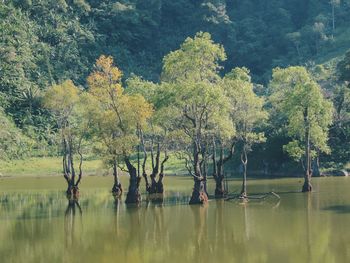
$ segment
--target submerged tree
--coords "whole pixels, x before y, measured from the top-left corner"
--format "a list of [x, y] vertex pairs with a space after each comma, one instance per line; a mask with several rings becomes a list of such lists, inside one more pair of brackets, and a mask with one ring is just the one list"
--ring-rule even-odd
[[171, 104], [177, 108], [179, 116], [177, 122], [179, 127], [190, 142], [187, 148], [186, 161], [189, 173], [193, 176], [194, 182], [194, 186], [190, 202], [190, 204], [202, 203], [207, 201], [206, 184], [208, 142], [210, 132], [210, 128], [215, 127], [210, 123], [214, 120], [214, 116], [227, 116], [219, 113], [225, 110], [225, 98], [223, 90], [219, 84], [220, 80], [218, 73], [220, 67], [218, 63], [226, 59], [226, 55], [222, 46], [213, 43], [210, 34], [200, 32], [193, 38], [187, 38], [179, 49], [165, 56], [162, 75], [162, 82], [166, 84], [171, 95]]
[[147, 120], [152, 114], [152, 107], [140, 94], [132, 95], [125, 94], [121, 82], [122, 73], [118, 68], [114, 66], [112, 57], [101, 56], [96, 62], [94, 71], [88, 76], [89, 91], [98, 102], [97, 106], [99, 113], [99, 117], [95, 119], [96, 124], [99, 130], [98, 135], [107, 148], [108, 155], [112, 156], [113, 170], [115, 181], [112, 189], [115, 194], [119, 195], [121, 191], [121, 185], [118, 179], [117, 166], [124, 169], [119, 160], [125, 164], [126, 170], [130, 175], [129, 186], [126, 203], [137, 203], [142, 199], [139, 190], [140, 176], [139, 167], [135, 167], [131, 160], [131, 156], [134, 152], [134, 148], [139, 144], [139, 138], [138, 133], [139, 129], [145, 126]]
[[122, 94], [122, 89], [120, 81], [122, 74], [118, 68], [112, 66], [113, 61], [112, 58], [102, 56], [96, 61], [95, 70], [88, 78], [89, 92], [95, 101], [95, 109], [90, 109], [95, 112], [95, 117], [93, 122], [95, 129], [95, 135], [100, 142], [102, 147], [99, 147], [99, 149], [105, 159], [106, 163], [112, 166], [114, 181], [112, 192], [115, 197], [120, 197], [122, 193], [122, 187], [119, 179], [118, 168], [118, 159], [122, 153], [119, 144], [122, 136], [122, 132], [116, 111], [119, 113], [117, 105]]
[[235, 68], [225, 76], [223, 81], [226, 93], [229, 98], [230, 104], [230, 115], [235, 126], [235, 139], [241, 146], [241, 152], [240, 156], [243, 167], [243, 177], [241, 193], [240, 192], [241, 198], [247, 198], [247, 176], [248, 154], [252, 149], [252, 146], [257, 143], [265, 142], [265, 137], [263, 132], [259, 132], [257, 128], [265, 121], [266, 121], [268, 116], [266, 111], [263, 109], [264, 103], [264, 99], [257, 96], [254, 92], [249, 72], [246, 68]]
[[292, 141], [284, 146], [284, 150], [293, 158], [301, 161], [305, 172], [304, 176], [305, 180], [302, 189], [303, 192], [308, 192], [312, 190], [311, 180], [312, 174], [312, 159], [320, 152], [329, 153], [330, 149], [327, 144], [329, 127], [332, 122], [333, 107], [331, 102], [325, 99], [321, 89], [317, 83], [312, 79], [304, 67], [290, 67], [285, 69], [276, 68], [273, 72], [273, 78], [271, 82], [272, 95], [270, 99], [276, 111], [283, 115], [282, 119], [285, 119], [288, 135], [292, 137]]
[[[59, 131], [61, 135], [63, 175], [67, 182], [68, 186], [67, 191], [67, 196], [77, 198], [79, 194], [78, 187], [82, 177], [82, 169], [83, 157], [81, 152], [83, 140], [87, 135], [87, 119], [82, 114], [83, 109], [82, 104], [83, 102], [80, 98], [80, 90], [74, 85], [72, 81], [68, 80], [61, 84], [55, 85], [48, 89], [44, 97], [44, 104], [53, 114], [56, 120]], [[75, 154], [79, 155], [78, 175], [76, 178], [76, 171], [74, 159]]]
[[[157, 199], [162, 200], [162, 196], [164, 192], [163, 182], [165, 165], [169, 158], [168, 149], [171, 134], [174, 128], [173, 118], [175, 113], [173, 107], [168, 105], [164, 100], [165, 91], [163, 85], [158, 85], [149, 81], [145, 81], [141, 77], [133, 76], [127, 80], [127, 87], [126, 92], [133, 95], [138, 94], [142, 95], [146, 100], [154, 106], [154, 115], [148, 120], [147, 125], [143, 127], [139, 127], [139, 133], [141, 145], [143, 152], [143, 161], [141, 167], [142, 171], [142, 175], [145, 180], [146, 190], [152, 199]], [[148, 157], [150, 157], [151, 171], [149, 176], [147, 170], [147, 163]]]

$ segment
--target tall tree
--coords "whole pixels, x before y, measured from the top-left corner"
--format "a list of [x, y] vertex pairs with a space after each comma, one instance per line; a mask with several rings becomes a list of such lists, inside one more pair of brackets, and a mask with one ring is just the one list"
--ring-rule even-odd
[[[162, 196], [164, 192], [163, 180], [165, 173], [165, 165], [169, 158], [168, 149], [171, 139], [171, 135], [175, 128], [175, 123], [172, 121], [176, 113], [173, 107], [166, 103], [166, 91], [164, 86], [155, 84], [136, 76], [132, 76], [127, 81], [127, 87], [126, 92], [129, 94], [140, 94], [150, 103], [154, 106], [154, 114], [148, 121], [148, 125], [142, 129], [140, 126], [139, 131], [143, 153], [142, 174], [146, 183], [146, 191], [150, 194], [150, 199], [162, 200]], [[147, 160], [150, 156], [151, 171], [148, 177], [147, 168]]]
[[178, 50], [172, 52], [164, 58], [162, 77], [163, 82], [169, 84], [169, 88], [173, 94], [172, 100], [172, 104], [178, 108], [179, 114], [178, 125], [190, 141], [189, 151], [187, 157], [188, 169], [194, 180], [194, 186], [190, 202], [190, 204], [201, 203], [206, 202], [207, 198], [206, 187], [206, 168], [208, 143], [207, 142], [207, 135], [214, 117], [220, 115], [219, 111], [224, 111], [225, 99], [223, 90], [219, 84], [220, 78], [217, 71], [220, 69], [219, 62], [226, 59], [225, 53], [223, 47], [213, 42], [211, 38], [210, 34], [201, 32], [196, 34], [194, 38], [187, 38]]
[[[81, 151], [82, 145], [82, 141], [86, 134], [86, 129], [88, 125], [82, 125], [85, 116], [81, 115], [79, 109], [80, 96], [79, 95], [80, 91], [69, 79], [61, 84], [55, 85], [47, 90], [44, 97], [44, 104], [53, 114], [57, 123], [57, 126], [61, 135], [62, 145], [62, 158], [63, 175], [67, 182], [68, 186], [67, 191], [67, 196], [77, 198], [79, 195], [79, 189], [78, 187], [82, 177], [82, 165], [83, 159]], [[74, 159], [74, 154], [78, 154], [80, 158], [79, 165], [79, 171], [77, 179], [76, 177], [76, 169]]]
[[[100, 127], [102, 139], [105, 142], [109, 152], [113, 154], [113, 166], [115, 181], [115, 185], [120, 190], [118, 178], [116, 172], [117, 158], [126, 164], [126, 170], [130, 176], [128, 193], [127, 194], [126, 203], [137, 203], [141, 201], [141, 196], [139, 192], [139, 184], [141, 179], [140, 175], [139, 166], [135, 167], [131, 160], [131, 155], [133, 154], [135, 146], [140, 145], [140, 137], [138, 132], [146, 125], [146, 121], [151, 117], [153, 110], [151, 105], [139, 94], [133, 95], [129, 95], [125, 93], [121, 83], [122, 72], [118, 68], [114, 66], [112, 57], [101, 56], [96, 62], [94, 70], [88, 77], [89, 91], [99, 102], [99, 108], [103, 113], [104, 119], [100, 125], [104, 125]], [[109, 132], [106, 133], [105, 127]]]
[[290, 67], [285, 69], [276, 68], [273, 72], [273, 78], [271, 82], [272, 94], [270, 98], [275, 108], [285, 118], [288, 135], [292, 138], [291, 142], [284, 146], [285, 151], [292, 157], [301, 161], [304, 168], [304, 184], [302, 188], [302, 192], [308, 192], [312, 190], [311, 180], [312, 174], [312, 159], [317, 153], [322, 152], [329, 153], [330, 150], [327, 144], [329, 127], [332, 122], [333, 107], [331, 102], [325, 99], [321, 89], [318, 84], [314, 81], [304, 67]]
[[268, 117], [267, 112], [263, 109], [264, 105], [264, 99], [257, 96], [254, 92], [249, 72], [246, 68], [236, 68], [225, 75], [224, 82], [225, 91], [230, 101], [230, 115], [235, 126], [235, 140], [241, 144], [241, 152], [240, 156], [243, 167], [243, 176], [241, 194], [241, 198], [247, 198], [247, 176], [248, 154], [251, 151], [254, 144], [264, 142], [265, 140], [264, 132], [259, 132], [258, 128]]

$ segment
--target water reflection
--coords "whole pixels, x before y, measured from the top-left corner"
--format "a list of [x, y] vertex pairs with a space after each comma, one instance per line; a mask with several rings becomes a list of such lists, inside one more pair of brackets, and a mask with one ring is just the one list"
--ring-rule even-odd
[[[350, 262], [350, 238], [348, 231], [350, 224], [350, 215], [347, 211], [350, 201], [350, 180], [334, 182], [327, 180], [315, 185], [319, 191], [309, 194], [288, 193], [281, 195], [281, 202], [276, 207], [276, 200], [267, 200], [263, 202], [250, 202], [246, 204], [217, 200], [210, 201], [207, 206], [188, 206], [188, 195], [178, 192], [168, 193], [162, 203], [144, 202], [139, 206], [126, 206], [123, 201], [114, 201], [105, 189], [95, 189], [89, 192], [83, 192], [79, 202], [69, 200], [68, 204], [62, 192], [16, 192], [0, 194], [0, 262], [43, 262], [48, 260], [52, 262], [165, 262], [288, 262]], [[269, 185], [263, 185], [263, 189], [257, 189], [257, 192], [269, 191]], [[288, 191], [288, 186], [281, 185]]]
[[194, 249], [192, 257], [192, 261], [195, 262], [202, 262], [206, 259], [207, 255], [208, 254], [201, 252], [204, 251], [208, 251], [208, 249], [210, 249], [208, 242], [207, 224], [208, 208], [208, 204], [203, 204], [205, 205], [191, 205], [190, 207], [193, 217], [193, 223], [194, 227], [192, 231], [193, 231], [193, 239]]
[[65, 246], [67, 250], [72, 249], [72, 248], [74, 244], [79, 238], [75, 232], [76, 217], [76, 213], [80, 218], [79, 219], [80, 224], [82, 225], [82, 210], [80, 205], [77, 199], [68, 199], [68, 204], [65, 212], [64, 221], [65, 242]]

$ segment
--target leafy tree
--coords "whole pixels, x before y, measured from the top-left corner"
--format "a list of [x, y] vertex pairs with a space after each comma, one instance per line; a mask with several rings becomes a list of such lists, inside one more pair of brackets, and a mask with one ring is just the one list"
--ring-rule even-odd
[[[81, 150], [82, 150], [82, 142], [87, 134], [88, 120], [85, 116], [81, 114], [83, 105], [85, 101], [80, 101], [80, 91], [71, 80], [66, 80], [62, 84], [54, 85], [47, 90], [44, 97], [44, 104], [52, 113], [55, 118], [60, 135], [61, 133], [62, 147], [62, 157], [63, 175], [66, 180], [68, 185], [67, 192], [67, 196], [77, 198], [79, 195], [79, 191], [78, 187], [82, 177], [82, 166], [83, 158]], [[79, 171], [78, 178], [76, 178], [76, 170], [74, 162], [74, 154], [78, 154], [80, 158], [79, 165]]]
[[331, 102], [325, 99], [320, 88], [315, 81], [313, 81], [304, 67], [290, 67], [285, 69], [276, 68], [273, 72], [273, 78], [271, 83], [272, 91], [271, 99], [276, 109], [282, 113], [286, 119], [288, 134], [294, 139], [288, 144], [284, 148], [292, 158], [300, 160], [305, 159], [302, 162], [305, 172], [305, 180], [302, 191], [307, 192], [312, 190], [311, 182], [312, 170], [311, 162], [313, 157], [320, 152], [330, 153], [329, 145], [327, 144], [329, 127], [332, 122], [333, 107]]
[[[146, 183], [146, 191], [152, 196], [154, 193], [157, 199], [161, 199], [164, 191], [163, 181], [164, 175], [164, 167], [169, 158], [168, 149], [171, 143], [171, 135], [175, 129], [173, 119], [176, 113], [174, 108], [166, 104], [163, 97], [166, 93], [164, 86], [155, 84], [152, 82], [144, 80], [141, 77], [133, 76], [127, 80], [127, 87], [126, 92], [133, 95], [138, 94], [142, 95], [146, 100], [154, 106], [154, 114], [148, 121], [148, 125], [143, 129], [139, 129], [140, 136], [144, 159], [142, 165], [142, 174]], [[150, 181], [149, 183], [146, 165], [148, 156], [147, 151], [149, 151], [151, 159], [151, 171], [149, 175]]]
[[206, 202], [207, 198], [206, 187], [206, 181], [208, 142], [208, 136], [211, 128], [215, 126], [211, 123], [215, 120], [215, 116], [227, 116], [221, 113], [225, 110], [225, 99], [223, 90], [219, 84], [220, 80], [218, 73], [220, 67], [218, 63], [226, 59], [225, 53], [223, 47], [217, 44], [213, 43], [210, 34], [201, 32], [193, 38], [187, 38], [178, 50], [172, 52], [165, 56], [162, 75], [162, 82], [169, 84], [169, 88], [173, 94], [171, 103], [178, 109], [179, 115], [177, 122], [183, 133], [190, 142], [187, 152], [186, 162], [188, 170], [194, 180], [194, 186], [190, 202], [190, 204]]
[[247, 198], [247, 175], [248, 153], [251, 151], [254, 144], [263, 142], [266, 140], [263, 132], [259, 132], [257, 128], [262, 123], [266, 121], [268, 116], [266, 111], [263, 109], [264, 103], [264, 99], [257, 96], [254, 92], [249, 72], [246, 68], [235, 68], [225, 76], [224, 81], [225, 90], [230, 102], [230, 116], [232, 119], [235, 126], [235, 132], [236, 130], [235, 138], [242, 146], [241, 154], [240, 155], [242, 164], [244, 168], [243, 173], [243, 178], [241, 194], [241, 198]]
[[127, 194], [126, 203], [136, 203], [140, 202], [141, 198], [139, 191], [139, 184], [141, 179], [139, 165], [137, 168], [131, 161], [131, 156], [135, 147], [140, 143], [138, 131], [146, 125], [147, 120], [151, 117], [153, 109], [151, 105], [139, 94], [133, 95], [126, 94], [121, 84], [121, 79], [122, 73], [118, 68], [114, 66], [112, 57], [101, 56], [96, 62], [94, 71], [88, 77], [89, 92], [98, 102], [97, 106], [99, 113], [95, 119], [96, 124], [98, 128], [98, 136], [105, 145], [107, 152], [112, 158], [115, 182], [112, 190], [119, 196], [121, 189], [117, 174], [117, 160], [122, 160], [125, 164], [130, 177], [129, 189]]

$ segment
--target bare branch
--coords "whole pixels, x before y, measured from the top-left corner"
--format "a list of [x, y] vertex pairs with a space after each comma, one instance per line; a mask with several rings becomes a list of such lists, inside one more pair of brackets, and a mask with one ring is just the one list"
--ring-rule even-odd
[[129, 170], [124, 168], [124, 167], [119, 164], [117, 164], [118, 168], [122, 171], [128, 173], [129, 173]]

